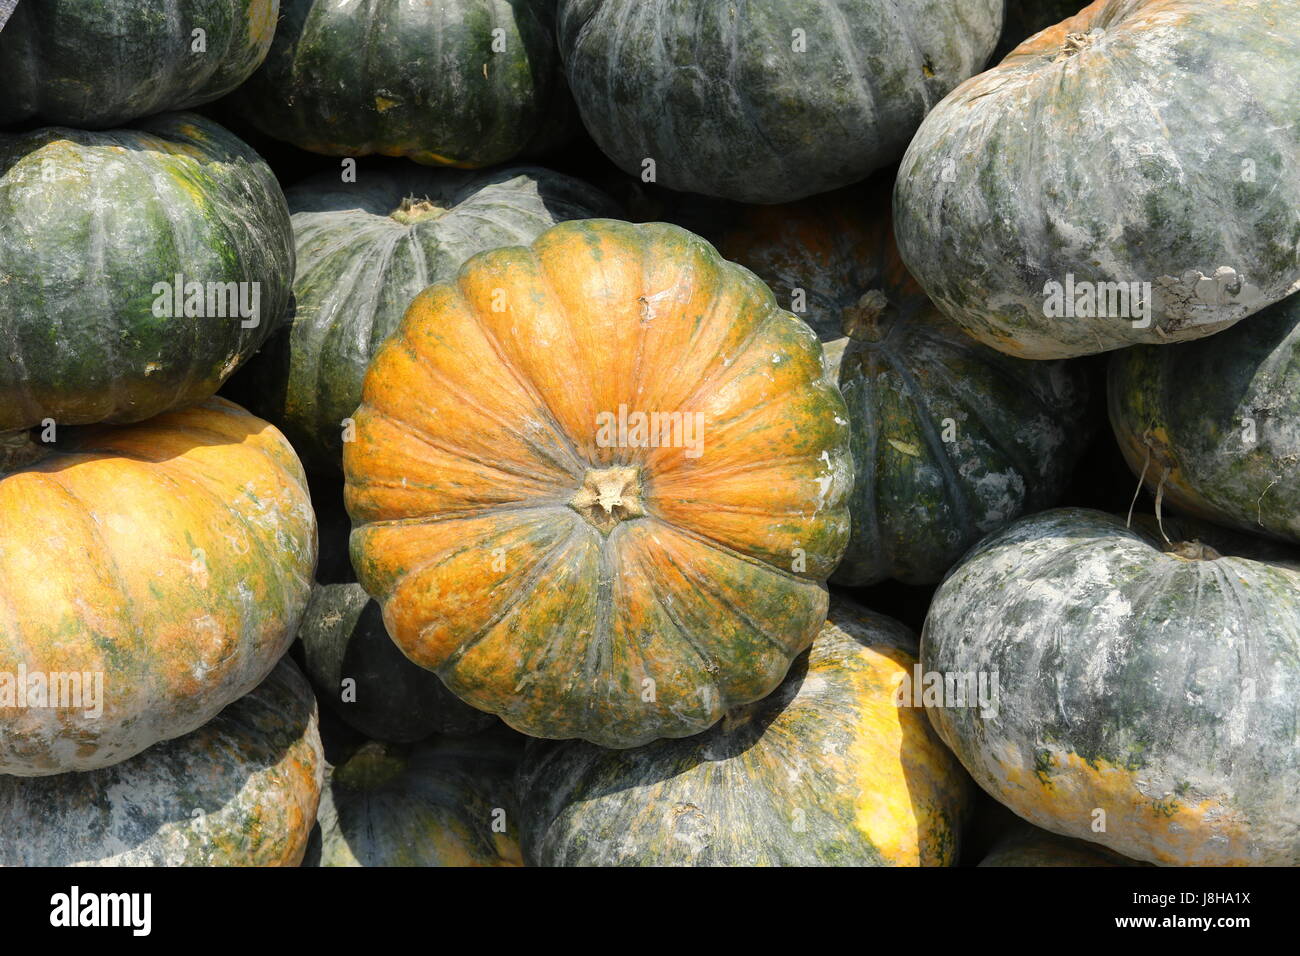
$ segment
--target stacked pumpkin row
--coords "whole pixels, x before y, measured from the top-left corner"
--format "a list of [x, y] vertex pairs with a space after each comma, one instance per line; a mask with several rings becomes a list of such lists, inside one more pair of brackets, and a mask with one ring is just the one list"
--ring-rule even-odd
[[[8, 613], [0, 672], [103, 675], [103, 714], [0, 703], [0, 771], [10, 775], [0, 853], [17, 862], [438, 863], [954, 864], [969, 833], [976, 783], [1028, 822], [1154, 863], [1295, 863], [1300, 746], [1294, 728], [1299, 567], [1284, 546], [1162, 516], [1163, 502], [1243, 530], [1300, 540], [1300, 363], [1294, 358], [1300, 277], [1300, 90], [1266, 65], [1296, 53], [1293, 1], [1101, 0], [975, 77], [998, 39], [1001, 3], [969, 0], [923, 16], [909, 2], [718, 7], [598, 0], [426, 7], [231, 0], [223, 17], [182, 0], [160, 21], [135, 0], [115, 0], [116, 23], [27, 3], [0, 34], [22, 80], [0, 124], [73, 123], [0, 136], [0, 297], [17, 350], [2, 412], [17, 468], [3, 479]], [[1109, 415], [1125, 457], [1157, 493], [1155, 522], [1050, 506], [1062, 501], [1094, 426], [1086, 354], [1137, 344], [1110, 363]], [[209, 118], [154, 111], [199, 105], [234, 91], [207, 112], [343, 162], [283, 192], [259, 155]], [[542, 155], [564, 162], [576, 115], [618, 170], [595, 173], [612, 195], [539, 166], [453, 170]], [[989, 861], [1125, 862], [1039, 831], [1011, 828]], [[860, 605], [885, 580], [937, 588], [922, 634]], [[1150, 281], [1129, 316], [1078, 307], [1073, 290]], [[931, 676], [992, 678], [994, 699], [956, 706], [920, 686]], [[1189, 113], [1221, 103], [1247, 147], [1225, 160]], [[101, 77], [53, 37], [99, 37], [124, 58]], [[1165, 125], [1135, 127], [1133, 96], [1156, 89]], [[296, 656], [326, 708], [323, 757], [311, 692], [284, 650], [297, 634]], [[1051, 315], [1043, 294], [1068, 280], [1069, 316]], [[223, 391], [284, 431], [210, 395], [242, 364]], [[1233, 189], [1201, 193], [1233, 168]]]

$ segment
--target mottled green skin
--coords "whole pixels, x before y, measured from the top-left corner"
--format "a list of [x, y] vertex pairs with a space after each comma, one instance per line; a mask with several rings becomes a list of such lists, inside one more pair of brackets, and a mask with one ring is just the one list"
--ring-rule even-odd
[[1078, 13], [1090, 0], [1007, 0], [1001, 37], [990, 62], [995, 63], [1026, 39], [1042, 30]]
[[[872, 668], [867, 649], [911, 663], [916, 637], [893, 620], [838, 599], [831, 602], [830, 619], [808, 652], [796, 661], [785, 681], [767, 698], [734, 710], [716, 727], [688, 739], [659, 741], [637, 749], [612, 751], [583, 742], [529, 743], [518, 779], [525, 858], [533, 866], [750, 866], [895, 865], [854, 822], [865, 786], [870, 788], [876, 768], [860, 764], [854, 737], [870, 719], [864, 705], [891, 695], [894, 686], [874, 686], [860, 675]], [[922, 851], [931, 863], [954, 863], [967, 807], [969, 782], [943, 748], [938, 764], [909, 747], [905, 737], [903, 758], [910, 800], [928, 815], [932, 825], [921, 834]]]
[[[194, 114], [168, 114], [144, 120], [137, 128], [95, 133], [56, 127], [0, 137], [0, 332], [6, 344], [6, 361], [0, 364], [0, 431], [30, 427], [50, 416], [58, 425], [136, 421], [208, 398], [240, 362], [252, 354], [283, 318], [295, 265], [288, 208], [272, 173], [257, 154], [218, 125]], [[256, 327], [244, 328], [238, 317], [155, 317], [155, 283], [172, 283], [179, 272], [186, 282], [260, 282], [260, 317]]]
[[1292, 296], [1211, 339], [1165, 347], [1140, 347], [1117, 353], [1111, 361], [1108, 378], [1109, 417], [1129, 465], [1152, 492], [1162, 488], [1165, 501], [1204, 518], [1300, 543], [1300, 295]]
[[[958, 83], [984, 66], [1001, 26], [1002, 0], [751, 0], [745, 3], [702, 3], [679, 0], [560, 0], [558, 37], [569, 83], [586, 127], [606, 155], [627, 172], [641, 176], [645, 158], [655, 159], [657, 181], [670, 188], [754, 203], [784, 202], [847, 185], [898, 159], [926, 111]], [[796, 28], [806, 33], [806, 51], [794, 51]]]
[[[618, 214], [612, 200], [578, 180], [537, 167], [520, 166], [482, 173], [424, 169], [405, 162], [359, 167], [356, 183], [342, 183], [334, 172], [315, 177], [293, 187], [286, 194], [292, 217], [297, 259], [292, 319], [230, 383], [229, 394], [283, 429], [312, 471], [340, 473], [344, 424], [361, 402], [361, 385], [372, 357], [396, 328], [412, 298], [430, 284], [449, 279], [470, 255], [501, 245], [526, 244], [555, 223], [565, 220]], [[392, 217], [409, 197], [426, 200], [445, 212], [430, 218], [404, 222]]]
[[[167, 110], [186, 109], [215, 99], [233, 90], [257, 69], [270, 47], [279, 0], [24, 0], [0, 35], [0, 63], [4, 63], [5, 95], [0, 101], [0, 127], [35, 117], [48, 123], [91, 129], [103, 129]], [[206, 51], [193, 51], [194, 29], [205, 31]]]
[[[983, 788], [1030, 822], [1053, 832], [1102, 844], [1131, 858], [1166, 864], [1300, 865], [1300, 743], [1294, 710], [1300, 695], [1300, 564], [1272, 561], [1273, 550], [1206, 525], [1165, 520], [1165, 530], [1175, 542], [1196, 537], [1229, 557], [1196, 561], [1161, 551], [1153, 523], [1139, 522], [1129, 531], [1122, 518], [1083, 509], [1057, 509], [1022, 519], [981, 542], [938, 588], [922, 633], [922, 662], [927, 671], [999, 674], [997, 716], [981, 719], [978, 709], [927, 707], [936, 729]], [[1094, 809], [1107, 812], [1107, 831], [1093, 831]]]
[[1026, 824], [1022, 823], [997, 842], [991, 850], [977, 865], [981, 867], [1120, 867], [1141, 865], [1095, 844], [1063, 837]]
[[316, 704], [306, 680], [287, 658], [254, 690], [232, 704], [204, 726], [183, 737], [158, 744], [131, 759], [100, 770], [36, 778], [0, 776], [0, 866], [236, 866], [297, 865], [305, 850], [320, 794], [325, 767], [317, 727]]
[[[897, 238], [903, 258], [937, 305], [983, 343], [1026, 358], [1064, 358], [1138, 344], [1163, 344], [1208, 336], [1300, 289], [1300, 86], [1293, 80], [1300, 65], [1294, 31], [1300, 0], [1111, 0], [1071, 25], [1073, 32], [1104, 31], [1074, 54], [1063, 50], [1064, 40], [1015, 56], [958, 88], [926, 117], [901, 162], [894, 199]], [[1045, 314], [1045, 283], [1065, 283], [1069, 274], [1078, 282], [1150, 282], [1154, 305], [1147, 328], [1133, 325], [1140, 316], [1050, 317]]]
[[319, 812], [319, 848], [310, 849], [304, 865], [381, 867], [500, 866], [520, 865], [513, 780], [525, 738], [504, 731], [455, 740], [437, 738], [409, 747], [367, 743], [327, 774]]
[[[325, 0], [281, 0], [282, 16], [264, 66], [236, 93], [234, 104], [261, 132], [314, 152], [343, 156], [378, 154], [408, 157], [428, 164], [479, 167], [504, 162], [547, 140], [571, 108], [554, 41], [554, 0], [446, 0], [436, 3], [412, 3], [407, 0], [363, 0], [346, 4]], [[494, 52], [494, 30], [503, 30], [505, 52]]]

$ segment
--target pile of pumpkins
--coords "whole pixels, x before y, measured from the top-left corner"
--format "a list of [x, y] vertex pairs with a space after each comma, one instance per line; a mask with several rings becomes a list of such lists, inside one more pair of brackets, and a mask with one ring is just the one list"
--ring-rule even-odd
[[1299, 865], [1300, 855], [1300, 0], [781, 0], [371, 0], [103, 0], [92, 5], [21, 0], [0, 14], [0, 863], [24, 865]]

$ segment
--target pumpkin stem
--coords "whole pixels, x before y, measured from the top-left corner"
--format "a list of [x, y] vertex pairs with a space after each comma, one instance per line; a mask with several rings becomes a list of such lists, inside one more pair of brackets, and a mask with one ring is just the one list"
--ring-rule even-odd
[[6, 474], [36, 462], [48, 454], [49, 448], [33, 439], [30, 430], [0, 433], [0, 474]]
[[1188, 560], [1217, 560], [1223, 556], [1219, 551], [1197, 540], [1168, 543], [1164, 550], [1169, 553]]
[[1094, 28], [1086, 33], [1078, 32], [1066, 34], [1061, 50], [1055, 55], [1054, 60], [1060, 60], [1075, 55], [1091, 46], [1106, 32], [1100, 28]]
[[427, 198], [417, 199], [413, 196], [408, 196], [403, 199], [397, 210], [391, 213], [389, 217], [404, 225], [410, 225], [418, 222], [434, 220], [446, 214], [447, 209], [437, 206]]
[[333, 770], [332, 781], [349, 790], [372, 790], [380, 788], [403, 773], [407, 766], [407, 754], [405, 748], [376, 741], [368, 741], [355, 752], [342, 764]]
[[607, 535], [622, 521], [644, 516], [645, 512], [641, 502], [641, 487], [639, 471], [635, 466], [619, 466], [609, 468], [588, 470], [582, 485], [568, 504], [594, 527]]
[[878, 342], [885, 338], [892, 327], [898, 311], [880, 289], [871, 289], [862, 295], [855, 305], [847, 307], [843, 310], [841, 322], [842, 331], [847, 336], [859, 341]]

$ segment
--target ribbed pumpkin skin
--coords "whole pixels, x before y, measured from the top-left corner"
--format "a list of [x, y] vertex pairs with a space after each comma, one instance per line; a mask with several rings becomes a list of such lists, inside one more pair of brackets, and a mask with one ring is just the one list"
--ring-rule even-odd
[[302, 859], [315, 818], [325, 768], [317, 726], [316, 704], [305, 679], [291, 661], [284, 658], [261, 684], [195, 731], [105, 769], [33, 779], [0, 776], [0, 866], [297, 866]]
[[713, 866], [770, 865], [953, 865], [958, 857], [960, 829], [973, 793], [968, 777], [936, 737], [921, 709], [896, 705], [895, 690], [915, 664], [915, 636], [897, 622], [836, 598], [826, 623], [806, 656], [799, 659], [782, 685], [767, 699], [730, 711], [721, 724], [690, 739], [657, 742], [634, 750], [609, 751], [581, 742], [530, 745], [519, 774], [525, 857], [531, 865], [680, 865]]
[[[1096, 842], [1137, 860], [1180, 865], [1300, 865], [1300, 751], [1294, 703], [1300, 696], [1300, 564], [1231, 556], [1202, 561], [1160, 551], [1155, 527], [1126, 530], [1124, 519], [1084, 509], [1058, 509], [1023, 519], [984, 540], [938, 588], [922, 636], [922, 661], [927, 672], [999, 675], [997, 718], [981, 720], [978, 709], [929, 707], [936, 730], [984, 789], [1032, 824], [1068, 836]], [[1214, 539], [1209, 525], [1190, 528], [1223, 554], [1241, 553]], [[1105, 832], [1093, 832], [1096, 808], [1105, 811]], [[1185, 531], [1166, 519], [1165, 529], [1176, 543]]]
[[[287, 206], [273, 175], [257, 154], [221, 127], [195, 114], [169, 114], [142, 121], [137, 128], [95, 133], [56, 127], [0, 137], [0, 276], [0, 329], [6, 342], [6, 361], [0, 364], [0, 431], [31, 427], [50, 417], [59, 425], [137, 421], [211, 396], [236, 366], [254, 352], [283, 317], [293, 276], [294, 252]], [[240, 317], [155, 317], [156, 283], [174, 284], [178, 272], [184, 282], [259, 282], [259, 322], [245, 329]]]
[[1025, 824], [1016, 828], [997, 843], [977, 866], [982, 867], [1116, 867], [1139, 865], [1095, 844], [1068, 838]]
[[850, 502], [854, 526], [849, 548], [831, 580], [848, 585], [867, 585], [890, 577], [912, 584], [934, 584], [980, 537], [1022, 514], [1056, 504], [1089, 433], [1087, 382], [1082, 370], [1066, 363], [1019, 360], [979, 344], [948, 320], [928, 300], [899, 261], [889, 218], [865, 216], [851, 194], [832, 194], [789, 205], [750, 208], [718, 243], [723, 255], [751, 269], [771, 287], [782, 305], [791, 305], [794, 289], [804, 290], [807, 320], [822, 338], [848, 408], [852, 431], [855, 483]]
[[466, 739], [435, 739], [406, 748], [370, 742], [327, 775], [319, 813], [321, 839], [320, 866], [339, 867], [413, 866], [417, 867], [522, 866], [514, 807], [513, 778], [522, 748], [522, 737], [488, 734]]
[[[455, 279], [424, 291], [369, 368], [354, 441], [345, 445], [346, 501], [354, 526], [350, 550], [359, 581], [381, 602], [388, 631], [411, 660], [435, 671], [459, 697], [532, 736], [586, 739], [614, 748], [696, 733], [715, 723], [728, 708], [769, 694], [824, 621], [827, 596], [823, 582], [841, 556], [849, 532], [846, 501], [852, 478], [844, 403], [824, 374], [821, 350], [810, 328], [777, 307], [765, 286], [698, 237], [674, 226], [587, 219], [553, 226], [529, 247], [506, 247], [471, 258]], [[625, 412], [698, 414], [704, 429], [698, 457], [690, 457], [680, 434], [661, 447], [637, 447], [597, 428], [600, 414], [616, 415]]]
[[102, 673], [102, 716], [85, 716], [86, 708], [19, 707], [16, 693], [7, 701], [0, 683], [0, 774], [35, 776], [103, 768], [131, 757], [150, 745], [191, 732], [259, 683], [288, 648], [308, 597], [316, 554], [315, 520], [300, 464], [277, 430], [224, 400], [212, 399], [202, 405], [162, 415], [144, 424], [120, 427], [102, 426], [69, 431], [49, 456], [0, 480], [0, 592], [6, 597], [0, 616], [0, 674]]
[[[527, 243], [559, 221], [617, 214], [613, 201], [578, 180], [537, 167], [516, 167], [484, 173], [424, 169], [406, 163], [379, 168], [360, 166], [356, 184], [341, 183], [336, 173], [313, 178], [288, 190], [297, 257], [292, 323], [276, 334], [231, 385], [231, 396], [246, 400], [251, 410], [282, 427], [311, 469], [340, 473], [343, 424], [360, 403], [362, 381], [373, 355], [394, 330], [412, 299], [430, 284], [452, 278], [462, 263], [475, 253], [500, 246]], [[419, 207], [403, 210], [403, 199], [419, 199]]]
[[[31, 0], [19, 4], [0, 36], [0, 62], [5, 64], [6, 96], [0, 103], [0, 126], [36, 117], [48, 123], [100, 130], [168, 110], [186, 109], [215, 99], [233, 90], [257, 69], [272, 44], [280, 0]], [[195, 29], [204, 30], [205, 52], [193, 51]]]
[[1161, 488], [1166, 499], [1182, 509], [1220, 523], [1300, 542], [1300, 367], [1300, 296], [1293, 296], [1210, 340], [1173, 346], [1134, 348], [1113, 356], [1108, 377], [1109, 417], [1128, 464], [1153, 492]]
[[[412, 3], [407, 0], [373, 0], [348, 4], [324, 0], [281, 0], [282, 17], [265, 63], [236, 94], [235, 105], [261, 132], [310, 151], [335, 156], [400, 155], [424, 164], [478, 167], [504, 162], [521, 153], [570, 110], [554, 40], [554, 0], [449, 0], [437, 3]], [[498, 36], [505, 47], [503, 53], [492, 50]]]
[[[894, 200], [897, 236], [903, 258], [936, 304], [981, 341], [1014, 355], [1037, 359], [1070, 357], [1138, 344], [1161, 344], [1209, 336], [1300, 288], [1300, 85], [1293, 81], [1300, 63], [1294, 25], [1300, 14], [1300, 0], [1102, 0], [1020, 46], [997, 67], [964, 83], [926, 117], [900, 165]], [[1064, 285], [1070, 275], [1078, 282], [1151, 283], [1150, 325], [1141, 329], [1107, 302], [1105, 317], [1051, 317], [1045, 314], [1049, 281]], [[1103, 30], [1097, 37], [1068, 37]]]
[[[981, 69], [993, 48], [1001, 25], [1002, 0], [753, 0], [745, 4], [683, 3], [673, 0], [559, 0], [559, 40], [569, 84], [585, 125], [601, 149], [626, 172], [641, 176], [645, 158], [654, 159], [657, 182], [669, 188], [753, 203], [785, 202], [847, 185], [898, 159], [926, 112], [959, 82]], [[794, 30], [804, 30], [806, 50], [796, 53]]]

